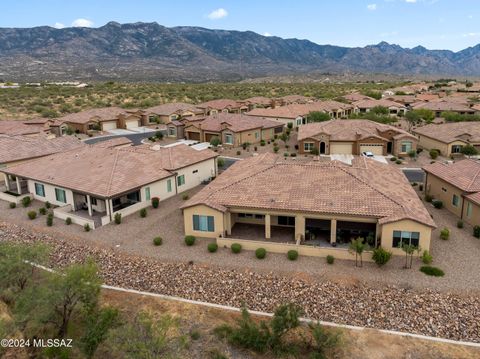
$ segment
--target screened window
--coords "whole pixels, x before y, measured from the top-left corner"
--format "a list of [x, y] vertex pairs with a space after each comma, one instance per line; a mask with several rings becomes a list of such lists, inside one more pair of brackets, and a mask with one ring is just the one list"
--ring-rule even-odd
[[44, 185], [39, 183], [35, 183], [35, 191], [36, 195], [43, 197], [45, 197], [45, 194]]
[[473, 208], [471, 203], [469, 202], [467, 202], [466, 215], [467, 217], [471, 217]]
[[214, 217], [212, 216], [197, 215], [193, 215], [193, 229], [196, 231], [214, 232]]
[[458, 207], [459, 203], [459, 198], [458, 196], [454, 194], [452, 197], [452, 205], [456, 207]]
[[167, 182], [167, 192], [172, 192], [172, 183], [171, 179], [168, 179]]
[[407, 153], [408, 152], [412, 150], [412, 142], [410, 141], [403, 141], [401, 145], [401, 152]]
[[401, 231], [393, 231], [393, 247], [401, 248], [404, 244], [408, 245], [412, 245], [418, 247], [419, 243], [419, 236], [420, 236], [419, 232]]
[[225, 143], [228, 144], [232, 144], [233, 146], [233, 135], [231, 134], [225, 134]]
[[56, 188], [55, 189], [56, 200], [59, 202], [66, 203], [66, 195], [65, 190]]
[[452, 148], [451, 152], [454, 153], [460, 153], [462, 149], [463, 146], [461, 145], [453, 145]]
[[309, 152], [312, 150], [313, 150], [314, 146], [314, 143], [309, 142], [305, 142], [307, 143], [304, 143], [304, 151]]
[[177, 178], [177, 185], [180, 186], [184, 185], [185, 183], [185, 176], [183, 175], [179, 176]]
[[169, 135], [171, 136], [175, 136], [176, 134], [176, 129], [172, 127], [169, 127]]
[[146, 187], [145, 190], [145, 196], [147, 201], [151, 199], [150, 187]]

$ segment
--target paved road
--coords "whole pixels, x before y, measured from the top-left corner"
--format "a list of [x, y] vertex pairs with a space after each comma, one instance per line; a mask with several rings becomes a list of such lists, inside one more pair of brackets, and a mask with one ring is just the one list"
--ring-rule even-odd
[[[86, 139], [84, 142], [88, 144], [93, 144], [120, 137], [125, 137], [132, 141], [134, 145], [140, 145], [142, 140], [149, 137], [153, 135], [155, 133], [150, 132], [146, 132], [144, 133], [133, 133], [129, 134], [111, 135], [94, 137]], [[165, 136], [167, 131], [163, 131]]]
[[420, 169], [416, 169], [410, 168], [412, 169], [403, 169], [403, 172], [410, 182], [415, 182], [422, 183], [424, 182], [425, 174], [423, 170], [419, 168]]

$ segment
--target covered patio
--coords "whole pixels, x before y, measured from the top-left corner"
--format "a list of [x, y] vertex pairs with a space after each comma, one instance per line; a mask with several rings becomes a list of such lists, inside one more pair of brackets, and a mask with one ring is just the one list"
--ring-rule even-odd
[[294, 228], [290, 227], [271, 226], [271, 234], [270, 238], [265, 238], [265, 227], [263, 224], [241, 223], [235, 223], [232, 229], [231, 234], [226, 237], [248, 240], [264, 240], [269, 242], [282, 243], [295, 243], [294, 232]]

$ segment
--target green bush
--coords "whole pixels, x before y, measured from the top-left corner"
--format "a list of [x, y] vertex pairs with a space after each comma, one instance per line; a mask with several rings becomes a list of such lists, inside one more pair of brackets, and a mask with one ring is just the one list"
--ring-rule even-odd
[[416, 152], [415, 150], [411, 150], [408, 152], [408, 156], [411, 158], [414, 158], [416, 156]]
[[290, 155], [291, 157], [295, 157], [298, 155], [295, 153], [291, 153]]
[[46, 208], [42, 207], [40, 209], [39, 207], [39, 212], [41, 215], [45, 215], [47, 212]]
[[237, 156], [241, 155], [241, 151], [239, 149], [236, 153]]
[[90, 225], [87, 223], [84, 225], [84, 230], [85, 232], [89, 232], [91, 229]]
[[53, 224], [53, 214], [51, 213], [49, 213], [47, 217], [46, 222], [47, 226], [52, 226]]
[[432, 159], [436, 159], [439, 155], [439, 151], [435, 149], [431, 149], [429, 152], [429, 154], [431, 158]]
[[448, 240], [449, 238], [450, 233], [449, 229], [445, 227], [445, 228], [442, 229], [440, 233], [440, 238], [443, 240]]
[[379, 267], [384, 265], [391, 259], [392, 253], [388, 251], [387, 251], [381, 247], [373, 249], [373, 253], [372, 258], [374, 261]]
[[154, 208], [158, 208], [160, 200], [158, 197], [153, 197], [151, 200], [152, 207]]
[[441, 209], [443, 206], [443, 202], [440, 200], [436, 200], [432, 201], [434, 207], [438, 209]]
[[420, 271], [427, 275], [439, 277], [440, 276], [444, 276], [444, 271], [439, 268], [430, 266], [422, 266], [420, 269]]
[[189, 199], [189, 195], [187, 194], [183, 194], [182, 199], [183, 200], [185, 201]]
[[428, 194], [426, 194], [425, 197], [425, 201], [430, 203], [431, 201], [432, 203], [433, 197], [433, 196]]
[[225, 162], [223, 158], [219, 158], [218, 157], [217, 162], [218, 167], [223, 168], [225, 166]]
[[27, 215], [30, 220], [32, 220], [36, 218], [37, 214], [37, 212], [33, 210], [32, 210], [28, 212]]
[[195, 242], [196, 238], [194, 237], [196, 236], [189, 235], [185, 236], [185, 239], [184, 239], [187, 246], [193, 246]]
[[141, 218], [145, 218], [147, 215], [147, 210], [146, 208], [142, 208], [139, 213]]
[[255, 254], [256, 258], [260, 259], [264, 259], [266, 255], [266, 253], [267, 253], [265, 248], [258, 248], [257, 250], [256, 248]]
[[218, 249], [218, 245], [215, 243], [209, 243], [207, 247], [207, 248], [210, 253], [213, 253], [217, 251]]
[[274, 145], [273, 150], [276, 154], [279, 150], [279, 147], [275, 146]]
[[317, 156], [319, 155], [319, 151], [318, 148], [314, 147], [310, 152], [311, 155]]
[[480, 226], [476, 225], [475, 227], [474, 225], [473, 232], [473, 236], [477, 238], [480, 238]]
[[389, 160], [393, 162], [397, 160], [397, 157], [393, 156], [390, 158], [391, 159]]
[[69, 217], [67, 217], [65, 221], [66, 226], [67, 225], [71, 225], [72, 221], [73, 220]]
[[457, 223], [457, 228], [463, 228], [464, 226], [464, 222], [462, 220], [458, 220]]
[[330, 255], [327, 255], [326, 260], [328, 264], [333, 264], [335, 259], [334, 256]]
[[52, 208], [51, 207], [51, 203], [48, 201], [45, 202], [45, 207], [48, 209]]
[[265, 140], [261, 140], [260, 142], [260, 146], [265, 146]]
[[424, 250], [422, 256], [422, 261], [423, 263], [428, 265], [432, 263], [433, 259], [432, 255], [430, 254], [428, 250]]
[[288, 259], [293, 261], [297, 259], [298, 257], [298, 251], [294, 250], [289, 250], [287, 253], [287, 257]]
[[156, 246], [158, 246], [162, 245], [163, 241], [162, 237], [155, 237], [153, 240], [153, 244]]
[[22, 203], [23, 207], [27, 207], [30, 206], [31, 202], [31, 198], [27, 196], [28, 197], [24, 197], [22, 200]]
[[240, 253], [242, 248], [241, 244], [237, 243], [233, 243], [231, 246], [231, 251], [236, 254]]
[[16, 208], [16, 203], [12, 202], [9, 204], [9, 208], [12, 209]]
[[402, 164], [402, 161], [399, 159], [398, 159], [394, 162], [397, 164]]
[[121, 213], [116, 213], [114, 216], [114, 222], [117, 224], [121, 224], [122, 220], [122, 216]]

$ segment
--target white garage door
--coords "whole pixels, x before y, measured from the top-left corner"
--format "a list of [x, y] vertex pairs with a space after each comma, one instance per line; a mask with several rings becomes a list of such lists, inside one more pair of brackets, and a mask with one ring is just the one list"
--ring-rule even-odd
[[379, 155], [382, 156], [383, 154], [383, 144], [369, 144], [367, 145], [360, 145], [360, 151], [361, 153], [366, 152], [371, 152], [375, 155]]
[[128, 129], [135, 128], [139, 127], [139, 121], [137, 120], [127, 120], [126, 123], [126, 128]]
[[338, 142], [336, 143], [330, 142], [330, 154], [352, 154], [352, 149], [353, 147], [351, 142]]
[[102, 125], [102, 130], [105, 131], [116, 129], [117, 127], [116, 121], [112, 121], [108, 122], [103, 122]]

